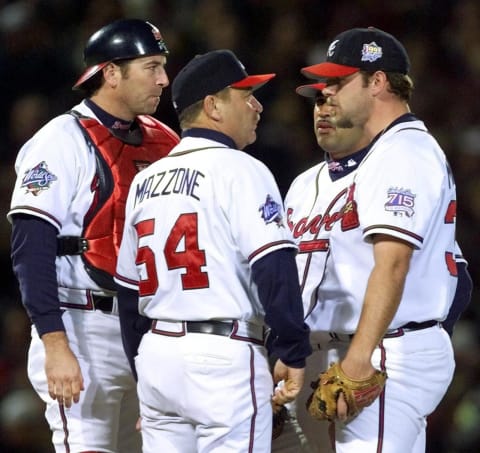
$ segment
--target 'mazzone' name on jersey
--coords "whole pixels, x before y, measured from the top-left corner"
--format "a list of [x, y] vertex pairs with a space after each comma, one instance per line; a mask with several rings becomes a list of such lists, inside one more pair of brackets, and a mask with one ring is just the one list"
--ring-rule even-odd
[[196, 193], [196, 191], [199, 186], [201, 179], [205, 177], [201, 172], [187, 168], [176, 168], [168, 171], [157, 173], [146, 178], [136, 185], [135, 206], [140, 203], [145, 199], [174, 194], [183, 194], [194, 198], [199, 201], [200, 199]]

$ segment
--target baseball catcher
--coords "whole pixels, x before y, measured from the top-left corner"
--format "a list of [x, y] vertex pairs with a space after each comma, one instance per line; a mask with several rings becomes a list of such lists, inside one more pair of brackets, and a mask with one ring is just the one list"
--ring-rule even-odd
[[337, 403], [340, 393], [343, 393], [346, 402], [348, 406], [348, 417], [351, 418], [358, 414], [364, 407], [368, 406], [379, 396], [383, 389], [387, 378], [386, 372], [378, 370], [368, 378], [360, 380], [354, 380], [345, 375], [339, 363], [331, 363], [329, 368], [319, 376], [318, 380], [312, 383], [313, 391], [307, 402], [307, 410], [315, 419], [332, 421], [336, 418], [337, 412]]

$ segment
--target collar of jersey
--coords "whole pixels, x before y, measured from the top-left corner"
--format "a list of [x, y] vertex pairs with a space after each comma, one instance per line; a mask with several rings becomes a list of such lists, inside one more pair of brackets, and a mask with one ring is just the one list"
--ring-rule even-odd
[[[396, 125], [405, 122], [416, 121], [417, 119], [412, 113], [406, 113], [395, 120], [376, 136], [374, 138], [367, 146], [352, 154], [341, 159], [335, 160], [330, 157], [328, 153], [325, 153], [326, 157], [325, 159], [329, 167], [329, 174], [332, 181], [337, 180], [356, 170], [364, 158], [379, 138], [387, 131]], [[337, 165], [332, 165], [333, 162]], [[331, 169], [337, 169], [336, 171]], [[342, 169], [339, 172], [338, 169]]]
[[191, 128], [184, 130], [181, 134], [182, 138], [187, 137], [191, 137], [202, 138], [212, 140], [223, 144], [228, 147], [233, 149], [237, 149], [237, 146], [233, 140], [228, 136], [218, 131], [213, 130], [204, 128]]
[[112, 130], [117, 130], [122, 133], [127, 135], [134, 121], [127, 121], [114, 116], [104, 110], [92, 101], [90, 98], [85, 99], [85, 103], [92, 111], [100, 121], [103, 125]]

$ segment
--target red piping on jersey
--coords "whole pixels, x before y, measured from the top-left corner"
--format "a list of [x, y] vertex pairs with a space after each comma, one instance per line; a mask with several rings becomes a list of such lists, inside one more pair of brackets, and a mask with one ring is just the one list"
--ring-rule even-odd
[[249, 262], [253, 260], [256, 256], [269, 248], [285, 244], [285, 247], [291, 246], [292, 247], [296, 247], [294, 243], [292, 241], [286, 240], [279, 240], [281, 241], [277, 241], [270, 243], [269, 243], [261, 247], [253, 252], [248, 256], [248, 260]]
[[401, 228], [390, 226], [392, 225], [384, 225], [381, 224], [377, 225], [372, 225], [368, 227], [363, 230], [364, 236], [368, 232], [375, 229], [383, 229], [395, 231], [406, 235], [413, 238], [421, 243], [423, 243], [423, 237], [413, 233], [410, 231]]
[[84, 228], [82, 236], [88, 240], [89, 249], [82, 254], [86, 268], [93, 280], [102, 287], [106, 289], [115, 289], [113, 278], [125, 220], [125, 206], [129, 187], [136, 173], [151, 163], [166, 155], [178, 143], [179, 139], [175, 132], [156, 119], [148, 116], [140, 116], [136, 119], [141, 130], [143, 139], [138, 146], [131, 145], [112, 135], [111, 131], [93, 118], [78, 118], [80, 125], [88, 135], [87, 139], [95, 150], [97, 161], [97, 170], [90, 189], [94, 192], [92, 203], [84, 219]]

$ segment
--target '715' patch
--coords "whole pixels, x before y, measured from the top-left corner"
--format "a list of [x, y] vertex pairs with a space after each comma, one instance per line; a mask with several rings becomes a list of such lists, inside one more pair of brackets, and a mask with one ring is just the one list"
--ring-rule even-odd
[[413, 194], [409, 189], [395, 188], [389, 188], [387, 194], [387, 201], [384, 206], [386, 211], [392, 211], [396, 215], [401, 215], [405, 214], [407, 217], [411, 217], [414, 215], [415, 199], [416, 195]]

